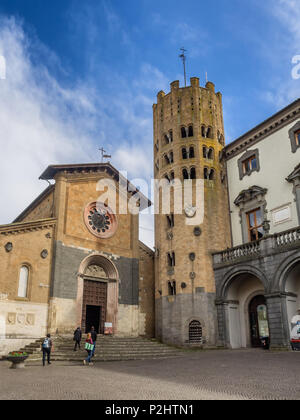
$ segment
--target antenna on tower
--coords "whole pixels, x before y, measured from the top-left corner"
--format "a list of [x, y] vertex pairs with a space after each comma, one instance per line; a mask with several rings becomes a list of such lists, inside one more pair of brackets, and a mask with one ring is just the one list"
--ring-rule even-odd
[[105, 151], [103, 147], [99, 149], [101, 152], [101, 163], [103, 163], [103, 160], [105, 159], [109, 159], [113, 156], [107, 154], [106, 149]]
[[207, 71], [205, 75], [206, 79], [206, 84], [208, 81], [208, 75]]
[[186, 79], [186, 57], [185, 53], [188, 51], [183, 47], [179, 50], [183, 53], [178, 56], [182, 59], [183, 63], [184, 71], [184, 77], [185, 87], [187, 86]]

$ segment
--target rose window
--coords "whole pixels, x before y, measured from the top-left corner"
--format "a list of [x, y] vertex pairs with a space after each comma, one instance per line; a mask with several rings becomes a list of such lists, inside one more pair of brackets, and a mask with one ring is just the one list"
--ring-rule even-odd
[[85, 210], [85, 222], [87, 227], [91, 233], [98, 237], [102, 238], [106, 238], [111, 237], [115, 233], [117, 226], [117, 220], [111, 209], [103, 203], [90, 203]]

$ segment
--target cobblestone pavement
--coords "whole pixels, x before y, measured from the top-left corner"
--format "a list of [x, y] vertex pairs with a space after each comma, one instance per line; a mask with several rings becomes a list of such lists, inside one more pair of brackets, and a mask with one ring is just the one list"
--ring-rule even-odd
[[38, 366], [31, 366], [21, 370], [10, 370], [7, 362], [0, 362], [0, 400], [7, 399], [13, 400], [18, 399], [64, 399], [81, 400], [85, 399], [116, 400], [171, 400], [251, 399], [300, 399], [300, 352], [268, 352], [261, 350], [217, 350], [213, 351], [187, 352], [181, 357], [164, 360], [153, 360], [122, 362], [109, 362], [96, 364], [92, 367], [87, 367], [75, 365], [54, 364], [46, 367]]

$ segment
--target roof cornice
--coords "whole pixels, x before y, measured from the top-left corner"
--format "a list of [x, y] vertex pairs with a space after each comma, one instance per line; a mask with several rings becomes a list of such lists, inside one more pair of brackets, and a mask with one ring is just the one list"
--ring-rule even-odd
[[35, 208], [53, 191], [54, 191], [55, 185], [50, 185], [22, 212], [12, 223], [17, 223], [22, 222], [22, 218], [23, 219]]
[[50, 181], [49, 180], [55, 179], [58, 174], [68, 177], [71, 176], [79, 176], [84, 174], [95, 175], [102, 173], [106, 173], [107, 175], [111, 177], [117, 182], [124, 182], [127, 186], [127, 192], [133, 196], [137, 194], [139, 195], [141, 205], [139, 210], [141, 211], [148, 207], [152, 205], [151, 201], [143, 194], [110, 163], [90, 163], [86, 164], [77, 164], [55, 165], [50, 165], [42, 174], [39, 179]]
[[300, 117], [300, 98], [295, 101], [269, 118], [240, 137], [225, 147], [223, 152], [223, 156], [228, 160], [237, 155], [238, 155], [262, 140], [296, 120]]
[[6, 225], [0, 225], [0, 235], [13, 235], [35, 231], [52, 228], [52, 227], [56, 225], [56, 220], [58, 219], [52, 218], [48, 219], [44, 219], [33, 221], [28, 222], [14, 223]]

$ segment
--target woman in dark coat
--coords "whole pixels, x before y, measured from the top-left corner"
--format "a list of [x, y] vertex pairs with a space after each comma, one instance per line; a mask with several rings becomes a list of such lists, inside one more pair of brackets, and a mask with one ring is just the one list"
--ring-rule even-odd
[[82, 333], [80, 327], [78, 327], [74, 332], [74, 336], [73, 341], [74, 339], [75, 343], [74, 351], [77, 351], [77, 346], [78, 346], [80, 350], [80, 348], [82, 336]]

